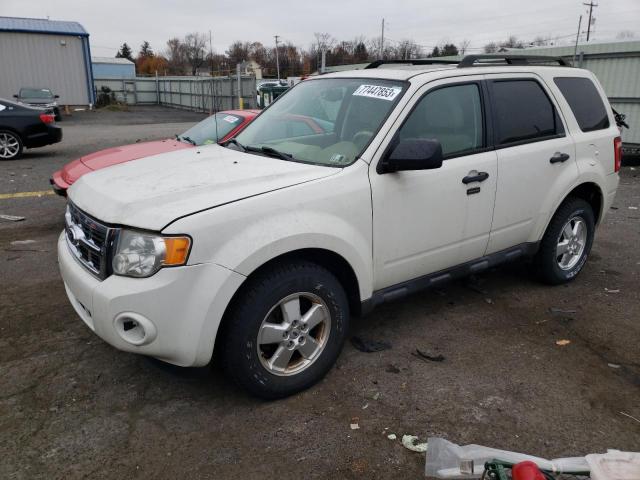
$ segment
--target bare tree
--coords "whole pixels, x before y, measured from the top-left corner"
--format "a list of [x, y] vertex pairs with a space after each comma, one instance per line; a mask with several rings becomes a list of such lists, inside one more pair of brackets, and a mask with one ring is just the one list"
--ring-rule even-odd
[[461, 55], [465, 55], [470, 46], [471, 41], [467, 39], [463, 39], [458, 46], [458, 50], [460, 54]]
[[185, 58], [191, 70], [191, 74], [195, 76], [198, 72], [198, 69], [205, 63], [206, 53], [207, 55], [206, 48], [208, 41], [208, 37], [202, 33], [194, 32], [185, 36], [183, 41]]
[[167, 60], [168, 64], [167, 67], [168, 73], [176, 75], [182, 75], [185, 73], [186, 61], [184, 47], [180, 39], [176, 38], [172, 38], [167, 41], [167, 47], [164, 56]]
[[490, 42], [483, 47], [484, 51], [484, 53], [490, 54], [492, 53], [496, 53], [498, 50], [498, 45], [495, 43], [497, 42]]

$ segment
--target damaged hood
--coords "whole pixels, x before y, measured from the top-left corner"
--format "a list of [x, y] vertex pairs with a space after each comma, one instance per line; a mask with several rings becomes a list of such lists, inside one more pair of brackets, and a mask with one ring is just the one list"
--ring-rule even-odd
[[128, 162], [84, 175], [69, 188], [68, 196], [76, 206], [97, 219], [105, 222], [158, 231], [177, 218], [220, 205], [328, 176], [341, 171], [336, 168], [304, 164], [236, 151], [216, 145], [201, 147], [176, 151]]

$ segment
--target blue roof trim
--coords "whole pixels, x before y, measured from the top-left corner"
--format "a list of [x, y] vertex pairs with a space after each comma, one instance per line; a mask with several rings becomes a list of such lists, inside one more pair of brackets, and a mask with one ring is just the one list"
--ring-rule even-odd
[[23, 33], [39, 33], [48, 34], [69, 35], [87, 37], [90, 35], [80, 23], [76, 22], [29, 18], [7, 17], [0, 17], [0, 31], [5, 31]]

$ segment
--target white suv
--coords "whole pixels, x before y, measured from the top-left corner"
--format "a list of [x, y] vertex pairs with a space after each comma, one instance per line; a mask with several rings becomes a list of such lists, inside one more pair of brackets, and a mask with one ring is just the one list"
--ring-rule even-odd
[[230, 377], [253, 394], [275, 399], [305, 389], [319, 380], [334, 364], [348, 331], [350, 317], [367, 312], [376, 305], [460, 276], [481, 271], [507, 260], [530, 257], [541, 279], [555, 285], [571, 280], [582, 270], [594, 240], [594, 229], [611, 205], [618, 183], [620, 140], [614, 117], [601, 86], [589, 71], [571, 68], [551, 58], [473, 56], [453, 66], [433, 61], [377, 62], [363, 70], [326, 75], [301, 82], [277, 100], [227, 146], [209, 145], [138, 160], [83, 176], [70, 190], [65, 229], [58, 242], [59, 265], [70, 301], [83, 321], [100, 337], [120, 350], [149, 355], [180, 366], [203, 366], [211, 360], [214, 349]]

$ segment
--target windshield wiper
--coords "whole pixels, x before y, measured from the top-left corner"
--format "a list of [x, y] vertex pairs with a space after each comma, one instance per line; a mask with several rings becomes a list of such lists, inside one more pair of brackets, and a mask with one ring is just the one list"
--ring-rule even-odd
[[195, 146], [197, 146], [196, 142], [194, 140], [187, 136], [180, 136], [176, 134], [176, 139], [179, 141], [185, 141]]
[[248, 149], [246, 147], [239, 142], [234, 138], [232, 138], [223, 143], [226, 148], [229, 144], [233, 144], [240, 148], [242, 152], [244, 152]]
[[287, 161], [293, 161], [297, 160], [292, 155], [278, 150], [268, 146], [256, 147], [252, 146], [248, 146], [244, 148], [248, 151], [257, 152], [261, 152], [268, 155], [274, 156]]

